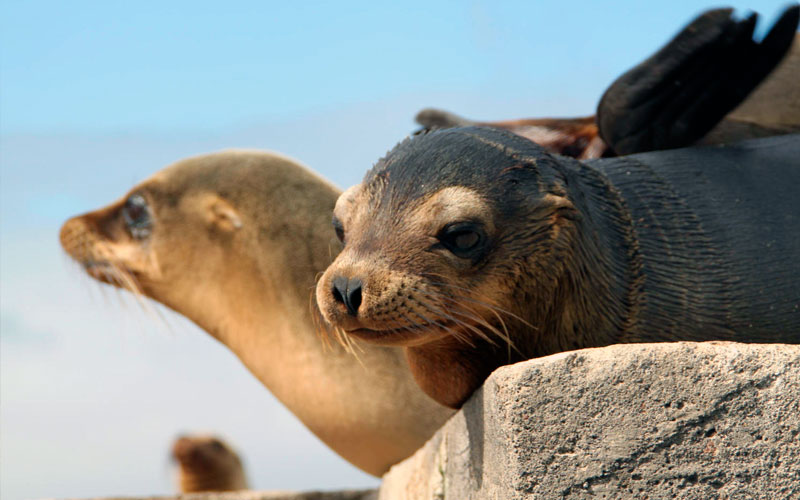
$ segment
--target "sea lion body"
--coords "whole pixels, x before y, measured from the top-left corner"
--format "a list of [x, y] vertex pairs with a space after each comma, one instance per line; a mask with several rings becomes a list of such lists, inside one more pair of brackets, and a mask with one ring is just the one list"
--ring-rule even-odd
[[624, 201], [640, 246], [642, 310], [635, 328], [621, 341], [672, 338], [687, 340], [723, 339], [750, 342], [800, 342], [800, 236], [800, 134], [748, 141], [721, 147], [704, 147], [647, 153], [586, 163], [605, 176]]
[[748, 342], [800, 342], [800, 196], [800, 135], [755, 140], [730, 146], [685, 149], [582, 162], [550, 154], [532, 142], [498, 129], [468, 127], [430, 133], [401, 143], [338, 200], [334, 213], [346, 246], [317, 284], [317, 300], [326, 319], [354, 336], [376, 343], [405, 347], [412, 371], [425, 392], [441, 403], [457, 408], [497, 366], [566, 350], [619, 343], [689, 340], [732, 340]]
[[181, 493], [216, 491], [216, 492], [249, 489], [241, 460], [237, 453], [228, 445], [217, 437], [205, 435], [184, 435], [176, 439], [172, 447], [172, 456], [179, 466], [179, 472], [178, 481]]
[[317, 313], [309, 307], [316, 278], [340, 250], [330, 223], [330, 213], [340, 191], [297, 162], [274, 153], [231, 151], [188, 158], [162, 170], [107, 207], [68, 220], [61, 229], [61, 246], [95, 278], [149, 297], [186, 316], [226, 346], [291, 411], [322, 441], [352, 464], [373, 475], [382, 475], [390, 466], [414, 453], [453, 412], [433, 402], [416, 386], [401, 352], [378, 346], [364, 346], [354, 354], [319, 334]]

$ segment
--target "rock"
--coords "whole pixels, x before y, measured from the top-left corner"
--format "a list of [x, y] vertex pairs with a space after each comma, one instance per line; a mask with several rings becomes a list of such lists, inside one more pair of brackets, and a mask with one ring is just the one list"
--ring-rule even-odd
[[499, 368], [457, 414], [416, 454], [392, 468], [385, 477], [379, 493], [380, 500], [411, 499], [628, 498], [800, 498], [800, 346], [710, 342], [621, 345], [564, 353]]
[[119, 497], [97, 498], [91, 500], [377, 500], [377, 490], [352, 490], [330, 491], [291, 492], [273, 491], [261, 491], [243, 490], [234, 492], [204, 493], [192, 493], [175, 496], [131, 497]]

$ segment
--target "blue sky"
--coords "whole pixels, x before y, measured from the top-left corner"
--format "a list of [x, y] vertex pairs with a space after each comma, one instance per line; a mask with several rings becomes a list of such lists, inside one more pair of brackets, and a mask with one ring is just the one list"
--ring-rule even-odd
[[[265, 489], [314, 489], [377, 484], [321, 445], [241, 367], [233, 356], [190, 323], [165, 310], [170, 329], [143, 314], [126, 296], [91, 282], [62, 255], [57, 242], [58, 227], [69, 216], [110, 203], [137, 182], [182, 157], [230, 147], [273, 149], [296, 157], [342, 187], [355, 183], [374, 161], [414, 128], [412, 117], [422, 107], [435, 106], [480, 119], [590, 115], [602, 91], [616, 76], [655, 50], [704, 7], [701, 2], [400, 2], [318, 2], [302, 5], [286, 2], [57, 2], [4, 0], [0, 5], [0, 365], [0, 496], [4, 499], [169, 493], [173, 489], [165, 454], [172, 436], [184, 430], [209, 429], [227, 436], [243, 452], [255, 487]], [[785, 1], [733, 2], [773, 20]]]
[[[649, 2], [610, 2], [601, 7], [591, 2], [393, 2], [311, 2], [301, 7], [291, 2], [60, 2], [5, 0], [2, 4], [2, 125], [5, 131], [77, 130], [100, 131], [138, 129], [172, 131], [176, 128], [210, 130], [256, 121], [292, 118], [300, 114], [336, 109], [342, 105], [437, 92], [474, 95], [489, 94], [520, 97], [540, 93], [567, 98], [588, 94], [585, 104], [590, 106], [597, 93], [624, 68], [641, 58], [702, 7], [697, 1]], [[770, 19], [784, 2], [734, 2], [760, 11]]]

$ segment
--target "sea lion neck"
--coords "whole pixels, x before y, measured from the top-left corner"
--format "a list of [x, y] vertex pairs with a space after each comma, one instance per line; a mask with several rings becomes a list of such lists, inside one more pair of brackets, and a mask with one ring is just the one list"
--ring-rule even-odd
[[70, 219], [61, 230], [61, 242], [65, 249], [92, 277], [149, 297], [186, 316], [231, 350], [260, 382], [326, 444], [351, 463], [369, 473], [380, 475], [421, 446], [452, 412], [429, 399], [414, 383], [401, 350], [359, 345], [355, 355], [321, 333], [312, 311], [312, 291], [316, 278], [342, 248], [331, 225], [331, 213], [339, 193], [336, 188], [297, 163], [275, 154], [229, 151], [184, 160], [164, 170], [133, 189], [126, 199], [136, 194], [127, 217], [119, 213], [125, 199], [97, 211]]
[[405, 348], [405, 351], [411, 373], [424, 392], [439, 403], [454, 409], [460, 408], [466, 401], [483, 383], [495, 368], [524, 359], [519, 354], [506, 346], [479, 339], [468, 345], [453, 337], [445, 337], [436, 341], [419, 346]]
[[537, 349], [528, 353], [537, 356], [594, 345], [613, 343], [625, 335], [636, 321], [641, 299], [641, 259], [639, 253], [639, 244], [628, 209], [619, 191], [602, 172], [589, 164], [562, 157], [558, 166], [565, 183], [566, 197], [573, 203], [579, 214], [573, 222], [579, 226], [573, 248], [564, 264], [565, 272], [560, 280], [555, 296], [559, 297], [560, 306], [549, 324], [543, 325]]
[[[240, 227], [226, 231], [211, 227], [195, 231], [194, 243], [187, 245], [188, 235], [173, 237], [168, 230], [161, 242], [154, 242], [154, 252], [164, 271], [164, 276], [150, 280], [143, 278], [142, 283], [148, 295], [191, 319], [218, 340], [236, 350], [236, 346], [243, 348], [255, 337], [275, 337], [307, 342], [319, 342], [318, 337], [305, 335], [305, 325], [312, 323], [310, 301], [316, 274], [327, 266], [340, 249], [331, 226], [329, 214], [338, 191], [329, 184], [321, 182], [307, 173], [307, 183], [270, 181], [260, 186], [255, 175], [250, 174], [253, 188], [224, 194], [220, 200], [232, 200], [230, 206], [241, 215]], [[202, 211], [210, 197], [216, 202], [218, 194], [200, 190], [196, 192], [183, 188], [177, 206], [164, 212], [158, 222], [169, 227], [177, 226], [179, 218]], [[286, 174], [276, 168], [271, 173], [275, 178]], [[173, 258], [179, 247], [185, 257]], [[284, 204], [272, 198], [288, 198]], [[292, 173], [299, 177], [302, 171]]]

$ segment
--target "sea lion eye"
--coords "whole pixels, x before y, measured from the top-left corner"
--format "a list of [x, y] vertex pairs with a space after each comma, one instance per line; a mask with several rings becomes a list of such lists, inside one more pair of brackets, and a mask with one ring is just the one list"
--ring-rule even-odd
[[469, 222], [465, 223], [457, 223], [446, 226], [442, 229], [437, 237], [444, 247], [458, 257], [474, 259], [480, 256], [483, 249], [486, 238], [485, 234], [481, 228], [474, 223]]
[[332, 224], [335, 230], [337, 237], [342, 244], [346, 243], [345, 242], [345, 237], [343, 224], [341, 222], [335, 215], [332, 220]]
[[132, 237], [136, 239], [143, 239], [150, 235], [152, 226], [152, 222], [148, 205], [146, 200], [141, 194], [132, 194], [126, 201], [122, 209], [122, 215]]

